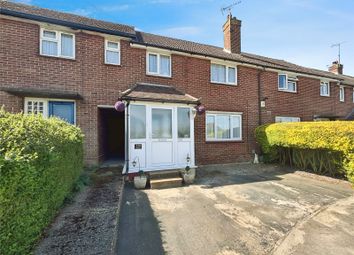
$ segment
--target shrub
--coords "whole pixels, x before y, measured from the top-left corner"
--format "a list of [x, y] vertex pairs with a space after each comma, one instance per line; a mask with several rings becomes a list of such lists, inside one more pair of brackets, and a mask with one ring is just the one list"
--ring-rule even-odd
[[66, 197], [71, 191], [73, 185], [83, 169], [83, 136], [80, 129], [56, 118], [45, 119], [37, 116], [25, 116], [21, 114], [10, 114], [0, 110], [0, 254], [29, 254], [33, 245], [40, 236], [42, 231], [53, 218]]
[[259, 144], [260, 144], [266, 160], [271, 161], [280, 161], [284, 163], [291, 163], [304, 169], [309, 168], [323, 174], [328, 174], [334, 176], [344, 175], [354, 184], [354, 121], [337, 121], [335, 122], [309, 122], [287, 123], [278, 123], [261, 126], [256, 129], [256, 137]]

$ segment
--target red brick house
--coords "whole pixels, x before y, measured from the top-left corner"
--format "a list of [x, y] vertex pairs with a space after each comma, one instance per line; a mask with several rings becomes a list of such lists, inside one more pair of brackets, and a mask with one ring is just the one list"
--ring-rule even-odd
[[[116, 24], [21, 4], [0, 1], [0, 103], [8, 111], [41, 114], [45, 117], [57, 116], [79, 126], [85, 134], [85, 159], [87, 164], [95, 164], [111, 158], [124, 158], [131, 173], [141, 169], [146, 170], [171, 169], [205, 164], [234, 162], [249, 160], [256, 149], [254, 130], [258, 125], [278, 121], [303, 121], [340, 119], [349, 116], [354, 107], [353, 98], [354, 78], [342, 74], [343, 66], [334, 62], [330, 71], [325, 71], [302, 67], [288, 62], [241, 52], [241, 21], [229, 16], [224, 26], [224, 48], [160, 36], [137, 31], [131, 26]], [[124, 102], [123, 111], [119, 112], [113, 108], [117, 101]], [[195, 109], [197, 105], [205, 106], [205, 112], [201, 114]]]

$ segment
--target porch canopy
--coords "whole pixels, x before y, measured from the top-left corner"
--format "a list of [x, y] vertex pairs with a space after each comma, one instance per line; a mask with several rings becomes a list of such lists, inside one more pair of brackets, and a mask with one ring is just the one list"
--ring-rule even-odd
[[193, 104], [199, 104], [200, 100], [196, 98], [179, 90], [172, 86], [168, 85], [164, 85], [144, 83], [137, 83], [131, 88], [125, 91], [121, 95], [121, 99], [129, 101], [144, 101], [165, 103], [172, 103]]
[[51, 98], [63, 99], [82, 100], [83, 98], [79, 93], [71, 91], [58, 90], [50, 89], [37, 88], [19, 87], [2, 87], [0, 90], [16, 96], [27, 97]]

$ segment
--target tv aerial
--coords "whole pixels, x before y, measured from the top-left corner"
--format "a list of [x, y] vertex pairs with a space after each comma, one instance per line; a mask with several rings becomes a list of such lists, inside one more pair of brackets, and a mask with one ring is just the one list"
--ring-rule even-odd
[[344, 42], [336, 43], [331, 45], [331, 48], [338, 47], [338, 64], [342, 63], [341, 62], [341, 48], [342, 44], [346, 43], [345, 40]]
[[221, 8], [221, 12], [223, 16], [225, 13], [226, 12], [228, 12], [229, 15], [231, 15], [231, 11], [234, 6], [238, 5], [242, 2], [241, 0], [236, 2], [235, 2], [228, 6]]

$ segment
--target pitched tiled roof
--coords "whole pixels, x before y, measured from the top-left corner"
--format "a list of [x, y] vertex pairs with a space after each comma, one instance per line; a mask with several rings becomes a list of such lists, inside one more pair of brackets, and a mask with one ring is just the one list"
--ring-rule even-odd
[[330, 72], [301, 66], [285, 61], [243, 52], [240, 54], [226, 52], [223, 48], [189, 41], [183, 40], [142, 32], [135, 31], [135, 27], [97, 20], [72, 14], [55, 11], [38, 7], [4, 1], [0, 0], [0, 14], [9, 15], [51, 23], [88, 30], [96, 31], [104, 33], [126, 36], [133, 38], [133, 43], [148, 46], [161, 48], [199, 55], [233, 61], [241, 63], [254, 65], [267, 68], [271, 68], [279, 70], [299, 73], [334, 79], [341, 80], [343, 84], [354, 86], [354, 77], [345, 75], [337, 75]]
[[152, 101], [155, 102], [166, 102], [181, 103], [192, 104], [196, 104], [200, 101], [198, 99], [192, 96], [178, 90], [175, 87], [167, 85], [163, 85], [143, 83], [138, 83], [131, 88], [126, 91], [122, 93], [121, 98], [124, 100]]
[[135, 36], [135, 30], [133, 26], [123, 25], [89, 18], [73, 14], [62, 12], [54, 11], [49, 9], [41, 8], [34, 6], [0, 0], [0, 14], [6, 14], [23, 18], [26, 18], [41, 21], [45, 21], [42, 19], [47, 19], [48, 22], [60, 25], [66, 25], [70, 27], [70, 25], [82, 26], [82, 29], [93, 30], [104, 32], [102, 33], [116, 34], [114, 33], [130, 36], [128, 35]]

